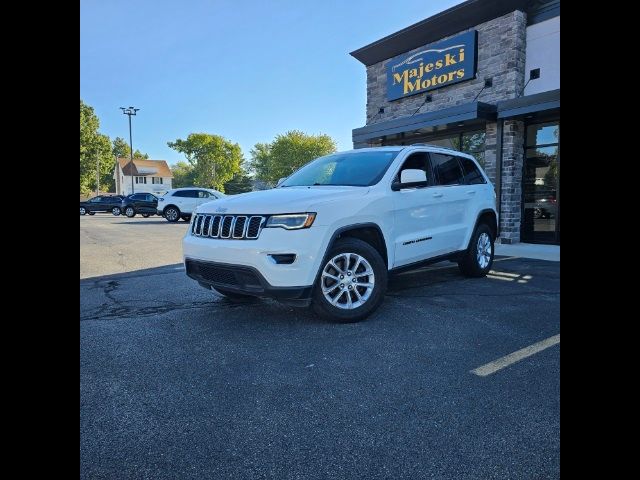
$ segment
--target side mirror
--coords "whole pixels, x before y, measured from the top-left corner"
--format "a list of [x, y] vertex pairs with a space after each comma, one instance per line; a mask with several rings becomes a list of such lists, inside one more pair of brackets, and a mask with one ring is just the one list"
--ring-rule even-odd
[[276, 187], [280, 186], [287, 177], [283, 177], [279, 179], [276, 185]]
[[402, 189], [409, 188], [415, 188], [424, 187], [428, 185], [426, 174], [425, 170], [417, 169], [406, 169], [401, 172], [400, 182], [396, 182], [392, 183], [391, 187], [393, 191], [398, 191]]

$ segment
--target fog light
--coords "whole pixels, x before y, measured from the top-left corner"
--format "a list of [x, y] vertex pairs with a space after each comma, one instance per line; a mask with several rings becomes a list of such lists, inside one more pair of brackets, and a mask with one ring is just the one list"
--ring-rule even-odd
[[296, 258], [296, 254], [272, 254], [268, 255], [273, 262], [277, 264], [291, 264], [294, 262]]

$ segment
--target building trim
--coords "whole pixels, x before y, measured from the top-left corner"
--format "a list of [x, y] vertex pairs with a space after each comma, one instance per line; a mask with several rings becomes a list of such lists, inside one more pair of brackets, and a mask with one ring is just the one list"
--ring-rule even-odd
[[369, 66], [413, 49], [439, 40], [493, 19], [500, 17], [515, 10], [525, 10], [527, 0], [468, 0], [446, 10], [354, 51], [350, 52], [351, 55], [365, 65]]
[[422, 128], [443, 125], [471, 120], [486, 120], [495, 121], [496, 117], [496, 109], [495, 105], [482, 102], [471, 102], [469, 103], [413, 116], [409, 116], [383, 122], [376, 123], [352, 130], [352, 137], [354, 144], [365, 142], [373, 139], [404, 132], [417, 130]]
[[560, 106], [560, 89], [549, 91], [503, 101], [497, 102], [497, 118], [500, 119], [522, 117], [532, 113], [545, 112], [555, 110], [559, 110]]

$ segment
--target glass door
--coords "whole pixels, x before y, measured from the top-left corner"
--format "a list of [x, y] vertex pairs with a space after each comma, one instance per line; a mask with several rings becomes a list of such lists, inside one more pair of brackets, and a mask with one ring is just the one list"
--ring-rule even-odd
[[521, 238], [523, 242], [540, 243], [559, 243], [559, 138], [560, 134], [559, 121], [546, 122], [527, 125], [523, 183], [523, 216]]

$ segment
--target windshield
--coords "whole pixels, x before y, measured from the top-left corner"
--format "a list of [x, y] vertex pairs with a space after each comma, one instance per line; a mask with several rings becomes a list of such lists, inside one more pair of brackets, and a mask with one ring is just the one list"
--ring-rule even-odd
[[318, 158], [312, 161], [293, 174], [282, 183], [279, 187], [325, 185], [356, 186], [372, 186], [381, 179], [400, 150], [391, 150], [377, 151], [357, 151], [342, 153], [338, 153]]

